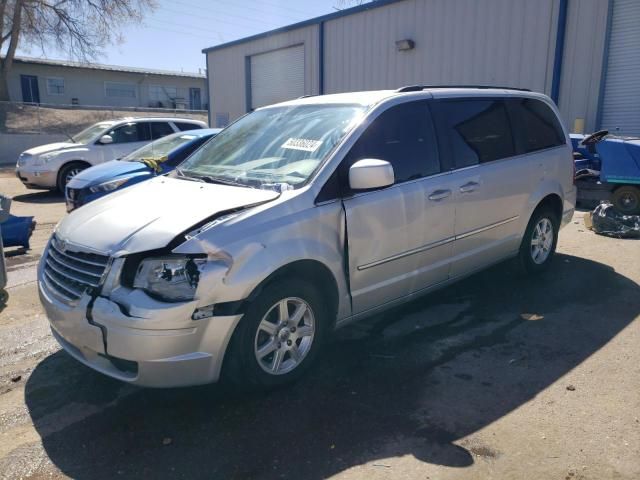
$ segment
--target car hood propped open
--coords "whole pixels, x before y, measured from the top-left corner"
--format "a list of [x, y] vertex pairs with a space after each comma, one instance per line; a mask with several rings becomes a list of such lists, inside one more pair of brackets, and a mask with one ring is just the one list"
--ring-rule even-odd
[[200, 183], [166, 177], [159, 177], [94, 201], [76, 210], [62, 220], [55, 233], [61, 240], [109, 255], [140, 252], [164, 247], [178, 235], [195, 225], [219, 213], [268, 202], [278, 198], [279, 192], [216, 184]]

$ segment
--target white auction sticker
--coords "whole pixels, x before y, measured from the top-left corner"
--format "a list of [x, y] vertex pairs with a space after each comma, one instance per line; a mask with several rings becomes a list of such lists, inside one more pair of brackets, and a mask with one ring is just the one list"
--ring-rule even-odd
[[299, 138], [289, 138], [280, 148], [289, 149], [300, 150], [304, 151], [313, 152], [319, 148], [323, 141], [307, 139]]

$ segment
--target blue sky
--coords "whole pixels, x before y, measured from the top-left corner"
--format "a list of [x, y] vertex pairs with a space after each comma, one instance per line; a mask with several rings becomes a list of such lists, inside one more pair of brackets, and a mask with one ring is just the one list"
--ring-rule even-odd
[[[336, 0], [158, 0], [158, 8], [151, 14], [147, 15], [141, 25], [130, 26], [122, 30], [123, 43], [105, 48], [106, 55], [96, 60], [100, 63], [193, 72], [205, 66], [204, 55], [200, 52], [204, 48], [290, 24], [334, 11], [334, 7], [344, 7], [345, 1]], [[48, 50], [45, 56], [49, 58], [68, 59], [64, 52]], [[39, 50], [26, 51], [22, 48], [17, 54], [38, 57], [42, 56]], [[349, 6], [358, 3], [346, 1]]]

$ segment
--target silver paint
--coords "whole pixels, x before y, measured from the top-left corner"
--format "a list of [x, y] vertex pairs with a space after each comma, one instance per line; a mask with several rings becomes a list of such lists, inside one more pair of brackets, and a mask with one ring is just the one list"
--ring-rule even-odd
[[[306, 186], [282, 192], [200, 183], [163, 176], [102, 198], [73, 212], [60, 222], [55, 235], [78, 248], [111, 256], [112, 263], [93, 302], [87, 294], [74, 306], [55, 299], [43, 283], [41, 264], [39, 287], [42, 302], [60, 343], [78, 360], [108, 375], [134, 384], [152, 386], [176, 386], [215, 382], [219, 377], [226, 349], [241, 314], [191, 320], [195, 309], [246, 299], [275, 272], [297, 261], [315, 262], [332, 274], [337, 290], [337, 327], [432, 291], [515, 254], [533, 210], [546, 195], [557, 194], [563, 201], [563, 224], [569, 221], [575, 203], [570, 144], [506, 161], [500, 161], [402, 183], [379, 190], [359, 193], [347, 198], [315, 202], [318, 193], [361, 133], [380, 113], [395, 104], [438, 96], [470, 95], [468, 89], [409, 93], [375, 92], [355, 96], [361, 103], [368, 97], [371, 105], [366, 117], [342, 141]], [[153, 298], [143, 291], [124, 286], [120, 279], [125, 256], [165, 248], [171, 242], [176, 245], [171, 254], [206, 256], [194, 300], [168, 304]], [[121, 371], [101, 353], [138, 363], [138, 374]], [[289, 103], [351, 102], [349, 95], [300, 99]], [[514, 95], [504, 90], [483, 90], [472, 95]], [[545, 96], [532, 93], [517, 93], [546, 101], [557, 114], [557, 110]], [[233, 210], [234, 214], [212, 222], [206, 220]]]

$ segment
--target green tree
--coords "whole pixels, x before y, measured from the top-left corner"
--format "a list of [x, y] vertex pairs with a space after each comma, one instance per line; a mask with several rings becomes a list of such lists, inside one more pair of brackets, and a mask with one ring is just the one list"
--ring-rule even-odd
[[9, 101], [8, 77], [13, 65], [15, 54], [18, 46], [28, 49], [38, 48], [45, 53], [48, 46], [67, 53], [71, 58], [83, 61], [89, 61], [98, 57], [106, 46], [121, 40], [120, 32], [122, 27], [128, 24], [140, 21], [144, 15], [156, 8], [155, 0], [0, 0], [0, 101]]

